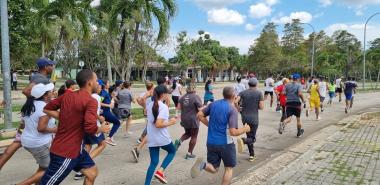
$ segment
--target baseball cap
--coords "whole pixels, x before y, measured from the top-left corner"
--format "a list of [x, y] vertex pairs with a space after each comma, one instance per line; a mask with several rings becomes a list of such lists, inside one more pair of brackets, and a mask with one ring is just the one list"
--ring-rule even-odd
[[52, 83], [46, 84], [46, 85], [42, 83], [40, 83], [38, 84], [33, 86], [31, 92], [31, 96], [32, 96], [37, 99], [43, 96], [46, 92], [51, 91], [54, 89], [54, 84]]
[[37, 59], [36, 63], [39, 69], [40, 68], [44, 68], [45, 66], [52, 65], [56, 65], [56, 62], [49, 59], [45, 57], [40, 57], [42, 58]]
[[295, 73], [292, 75], [293, 79], [300, 79], [301, 76], [299, 75], [301, 74]]
[[98, 79], [98, 84], [102, 86], [104, 86], [105, 85], [103, 81], [104, 80]]
[[115, 83], [115, 84], [117, 87], [121, 85], [123, 82], [122, 80], [117, 80]]
[[250, 78], [248, 82], [249, 85], [252, 86], [256, 86], [258, 84], [258, 80], [255, 78]]

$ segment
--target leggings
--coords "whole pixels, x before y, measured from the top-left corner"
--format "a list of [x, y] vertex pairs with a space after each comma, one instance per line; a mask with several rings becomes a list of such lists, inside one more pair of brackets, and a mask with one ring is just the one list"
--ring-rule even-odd
[[185, 128], [185, 132], [180, 139], [181, 143], [182, 142], [186, 140], [191, 137], [189, 144], [188, 153], [192, 154], [197, 141], [197, 139], [199, 128]]
[[166, 151], [167, 151], [167, 155], [161, 165], [162, 168], [165, 169], [167, 168], [174, 158], [176, 151], [175, 147], [173, 143], [171, 143], [169, 144], [164, 146], [156, 147], [149, 147], [150, 156], [151, 160], [147, 173], [145, 181], [145, 185], [150, 185], [156, 168], [159, 162], [159, 156], [160, 148], [161, 148]]
[[172, 99], [175, 105], [176, 108], [178, 105], [179, 100], [179, 96], [172, 96]]
[[104, 110], [103, 113], [103, 115], [106, 121], [112, 123], [113, 125], [111, 130], [109, 134], [109, 137], [113, 137], [113, 136], [116, 132], [120, 126], [120, 122], [118, 118], [114, 115], [112, 114], [110, 110]]

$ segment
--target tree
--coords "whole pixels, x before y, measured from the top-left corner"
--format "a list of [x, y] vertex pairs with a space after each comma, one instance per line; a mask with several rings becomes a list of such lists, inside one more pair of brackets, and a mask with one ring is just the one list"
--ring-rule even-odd
[[[109, 30], [120, 34], [120, 53], [121, 57], [120, 59], [121, 63], [125, 63], [125, 59], [128, 57], [125, 79], [129, 80], [130, 76], [132, 64], [138, 49], [138, 41], [139, 31], [142, 24], [150, 26], [152, 25], [153, 19], [157, 20], [159, 29], [158, 36], [158, 40], [165, 38], [168, 33], [169, 25], [169, 20], [175, 16], [177, 9], [174, 0], [165, 0], [153, 1], [135, 0], [131, 1], [117, 0], [111, 10], [111, 20]], [[126, 40], [130, 33], [133, 35], [132, 42], [130, 46], [130, 52], [126, 57]], [[119, 15], [122, 19], [118, 20]]]
[[278, 35], [276, 29], [276, 25], [271, 22], [264, 26], [259, 38], [256, 39], [255, 44], [251, 45], [249, 52], [248, 62], [251, 67], [250, 71], [254, 69], [259, 72], [267, 73], [270, 71], [278, 71], [278, 64], [281, 57], [281, 47], [279, 41]]

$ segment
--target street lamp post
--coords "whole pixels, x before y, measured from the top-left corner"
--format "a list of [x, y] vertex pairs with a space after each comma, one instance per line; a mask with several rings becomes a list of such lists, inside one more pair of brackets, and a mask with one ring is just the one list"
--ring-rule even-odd
[[362, 85], [363, 89], [365, 88], [366, 72], [366, 35], [367, 25], [370, 20], [375, 16], [380, 14], [380, 12], [378, 12], [370, 16], [367, 20], [365, 24], [364, 31], [363, 49], [364, 50], [363, 57], [363, 81]]
[[1, 26], [1, 33], [2, 55], [2, 59], [3, 81], [3, 96], [5, 103], [4, 116], [4, 120], [6, 127], [6, 129], [12, 129], [12, 118], [11, 97], [11, 93], [10, 64], [9, 43], [9, 38], [8, 17], [7, 4], [7, 0], [0, 0], [0, 4]]
[[309, 23], [302, 23], [300, 24], [305, 24], [311, 27], [313, 31], [314, 34], [312, 44], [312, 55], [311, 70], [311, 76], [315, 75], [314, 74], [314, 68], [315, 52], [315, 41], [316, 33], [314, 27], [314, 26]]

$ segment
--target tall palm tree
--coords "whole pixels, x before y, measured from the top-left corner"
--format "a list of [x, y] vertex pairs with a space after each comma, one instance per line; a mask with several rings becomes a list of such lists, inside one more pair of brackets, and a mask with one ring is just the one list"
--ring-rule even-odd
[[[127, 37], [131, 34], [133, 35], [132, 44], [130, 49], [130, 53], [128, 53], [128, 60], [125, 79], [130, 80], [131, 69], [138, 47], [139, 35], [139, 31], [142, 24], [144, 24], [148, 26], [152, 26], [153, 20], [157, 20], [159, 29], [158, 36], [158, 40], [165, 39], [168, 34], [169, 27], [169, 23], [170, 19], [174, 17], [177, 11], [177, 7], [174, 0], [134, 0], [130, 1], [124, 0], [113, 0], [116, 1], [111, 10], [111, 20], [109, 26], [109, 30], [115, 33], [119, 33], [121, 35], [120, 44], [121, 63], [124, 63], [126, 56], [126, 45]], [[134, 25], [128, 28], [128, 24]]]

